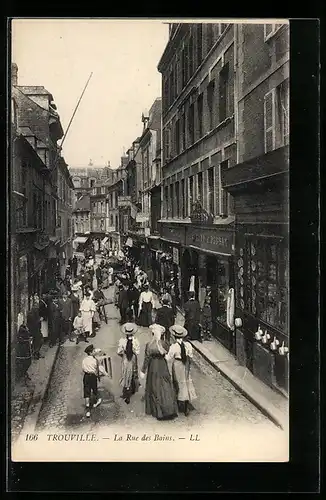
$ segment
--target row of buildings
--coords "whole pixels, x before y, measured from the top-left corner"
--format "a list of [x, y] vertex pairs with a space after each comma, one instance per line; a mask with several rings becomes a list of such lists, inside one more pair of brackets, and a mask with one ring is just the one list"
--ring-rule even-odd
[[32, 305], [34, 293], [40, 295], [55, 286], [55, 281], [58, 274], [64, 275], [68, 260], [72, 255], [72, 246], [73, 232], [72, 223], [73, 185], [67, 164], [61, 154], [58, 142], [64, 134], [52, 94], [42, 86], [18, 86], [18, 67], [13, 62], [11, 84], [11, 119], [9, 185], [10, 210], [9, 215], [9, 253], [11, 261], [9, 283], [10, 288], [11, 336], [13, 360], [15, 355], [15, 341], [17, 330], [26, 319], [27, 314]]
[[[289, 25], [279, 24], [205, 24], [175, 23], [170, 26], [169, 40], [157, 67], [162, 77], [162, 98], [157, 98], [148, 112], [142, 115], [142, 131], [129, 148], [118, 169], [102, 168], [96, 179], [91, 177], [97, 169], [90, 167], [85, 177], [87, 196], [78, 198], [75, 215], [75, 231], [82, 239], [86, 224], [90, 237], [117, 249], [127, 245], [149, 275], [154, 285], [166, 281], [173, 271], [178, 287], [178, 301], [181, 308], [187, 298], [190, 282], [194, 282], [196, 295], [202, 302], [208, 285], [212, 290], [213, 335], [258, 377], [269, 385], [285, 393], [288, 389], [288, 357], [271, 350], [268, 345], [274, 339], [289, 349], [288, 315], [289, 309], [288, 210], [289, 132]], [[235, 330], [229, 328], [227, 317], [227, 300], [230, 288], [235, 292], [235, 317], [240, 319]], [[266, 345], [254, 338], [259, 326], [266, 335]], [[74, 175], [73, 180], [77, 192], [82, 186], [81, 179]]]

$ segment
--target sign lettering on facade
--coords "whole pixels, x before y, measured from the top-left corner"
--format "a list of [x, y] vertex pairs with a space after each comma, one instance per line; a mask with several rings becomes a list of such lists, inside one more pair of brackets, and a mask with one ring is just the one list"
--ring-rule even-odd
[[173, 248], [173, 262], [178, 265], [179, 265], [179, 250], [177, 248]]
[[232, 253], [232, 233], [222, 233], [218, 229], [206, 230], [199, 228], [187, 228], [187, 245], [194, 246], [205, 250], [210, 250], [214, 251], [218, 253]]

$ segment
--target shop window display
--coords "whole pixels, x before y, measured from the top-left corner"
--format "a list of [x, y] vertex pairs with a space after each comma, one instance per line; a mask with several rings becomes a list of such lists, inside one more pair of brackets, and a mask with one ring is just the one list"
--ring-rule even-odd
[[223, 324], [227, 325], [227, 299], [229, 288], [229, 264], [226, 260], [224, 261], [219, 261], [218, 266], [218, 287], [217, 291], [218, 295], [218, 314], [217, 319]]
[[[237, 298], [240, 302], [240, 307], [244, 306], [245, 309], [258, 318], [276, 328], [287, 331], [287, 271], [288, 265], [287, 253], [284, 243], [280, 240], [265, 238], [253, 238], [247, 241], [244, 263], [245, 289], [242, 291], [241, 281], [238, 290]], [[242, 276], [239, 270], [238, 275], [239, 281]]]

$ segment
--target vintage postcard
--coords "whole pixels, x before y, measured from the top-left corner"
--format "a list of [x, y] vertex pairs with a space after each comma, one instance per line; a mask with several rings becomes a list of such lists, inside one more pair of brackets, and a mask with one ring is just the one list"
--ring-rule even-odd
[[17, 18], [12, 20], [11, 72], [8, 89], [11, 108], [9, 211], [10, 253], [9, 307], [10, 413], [11, 459], [16, 462], [287, 462], [289, 458], [289, 190], [289, 20], [175, 19], [121, 19]]

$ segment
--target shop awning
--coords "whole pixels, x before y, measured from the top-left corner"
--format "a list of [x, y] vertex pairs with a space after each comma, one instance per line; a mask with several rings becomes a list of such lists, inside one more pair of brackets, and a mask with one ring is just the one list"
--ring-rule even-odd
[[86, 237], [76, 237], [73, 242], [76, 243], [81, 243], [81, 244], [86, 242], [88, 238]]

